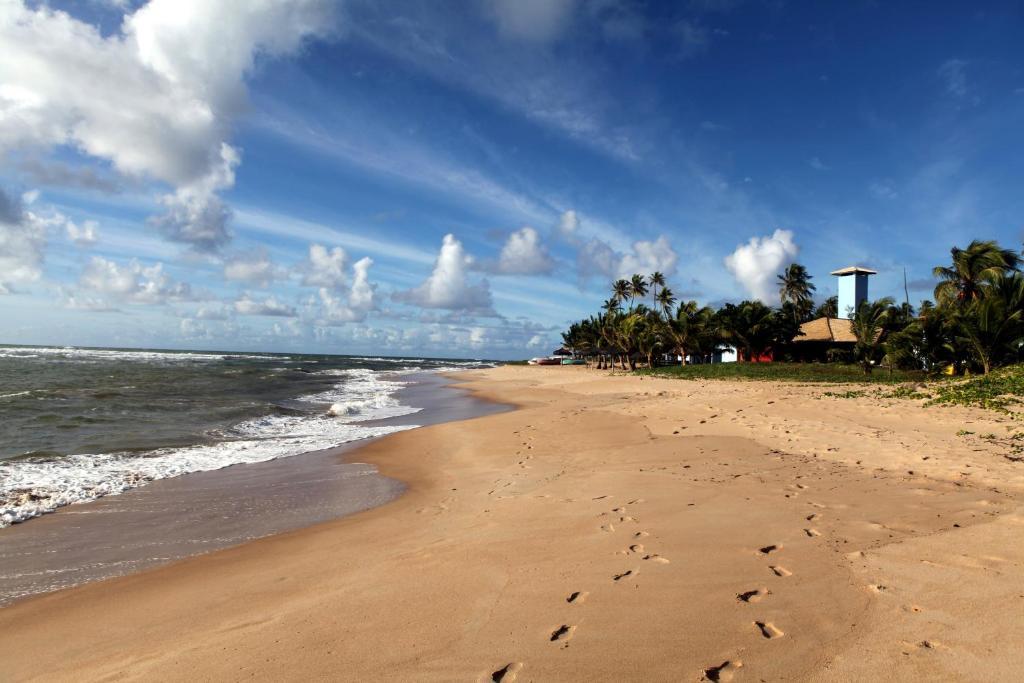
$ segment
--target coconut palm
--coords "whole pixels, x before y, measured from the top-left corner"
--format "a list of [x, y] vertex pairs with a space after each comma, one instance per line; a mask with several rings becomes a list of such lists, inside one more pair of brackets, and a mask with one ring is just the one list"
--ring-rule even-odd
[[986, 241], [974, 240], [964, 250], [957, 247], [951, 249], [952, 262], [950, 266], [939, 266], [933, 269], [933, 275], [940, 280], [934, 291], [936, 301], [942, 304], [966, 304], [981, 298], [984, 293], [984, 284], [1000, 274], [1010, 270], [1017, 270], [1020, 264], [1020, 256], [1014, 250], [1001, 248], [996, 241]]
[[871, 373], [873, 360], [878, 356], [881, 345], [881, 337], [892, 312], [893, 298], [887, 297], [873, 302], [862, 301], [855, 312], [851, 324], [856, 341], [854, 348], [854, 356], [860, 361], [865, 375]]
[[659, 302], [658, 295], [659, 291], [658, 287], [664, 289], [666, 285], [666, 280], [664, 275], [660, 271], [656, 271], [649, 276], [648, 281], [651, 288], [652, 300], [655, 306], [657, 306]]
[[777, 324], [774, 311], [759, 301], [744, 301], [737, 305], [727, 303], [718, 313], [719, 324], [724, 338], [730, 341], [742, 352], [746, 361], [751, 361], [767, 352], [777, 341]]
[[834, 318], [838, 317], [838, 296], [833, 296], [828, 298], [816, 308], [813, 314], [813, 317], [818, 318], [825, 317]]
[[708, 307], [700, 307], [696, 301], [691, 301], [679, 303], [674, 317], [667, 320], [666, 333], [668, 338], [680, 359], [680, 365], [686, 365], [686, 356], [690, 353], [701, 351], [714, 350], [707, 347], [713, 346], [713, 331], [714, 311]]
[[671, 310], [676, 300], [671, 289], [667, 287], [663, 287], [658, 293], [656, 297], [656, 303], [660, 308], [666, 319], [669, 319]]
[[1024, 326], [1021, 321], [1024, 313], [1024, 278], [1018, 273], [1007, 274], [1001, 273], [993, 278], [985, 288], [985, 293], [969, 305], [958, 310], [954, 316], [960, 336], [972, 356], [982, 367], [983, 373], [988, 374], [994, 365], [1015, 359], [1024, 340]]
[[624, 279], [619, 279], [614, 282], [612, 286], [612, 291], [613, 299], [617, 301], [620, 304], [631, 297], [631, 287], [630, 282]]
[[647, 294], [648, 290], [646, 281], [642, 275], [634, 274], [629, 282], [630, 294], [631, 301], [630, 305], [630, 309], [632, 309], [634, 300], [638, 297], [642, 299]]
[[803, 265], [796, 263], [791, 263], [782, 274], [777, 276], [779, 288], [781, 303], [790, 303], [793, 308], [794, 321], [798, 323], [809, 314], [813, 304], [812, 295], [816, 288], [810, 281], [812, 278]]

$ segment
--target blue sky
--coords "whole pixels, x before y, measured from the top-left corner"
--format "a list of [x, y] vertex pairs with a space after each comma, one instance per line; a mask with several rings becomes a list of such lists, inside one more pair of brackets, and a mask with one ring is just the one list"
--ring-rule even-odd
[[774, 304], [774, 275], [794, 260], [807, 265], [822, 297], [835, 293], [829, 270], [857, 263], [877, 269], [870, 294], [901, 296], [905, 268], [914, 303], [930, 295], [930, 268], [947, 260], [950, 247], [981, 237], [1019, 248], [1024, 220], [1024, 46], [1024, 11], [1019, 2], [902, 4], [708, 0], [666, 4], [618, 1], [490, 0], [460, 3], [281, 1], [208, 3], [193, 1], [31, 3], [3, 0], [0, 11], [0, 276], [1, 342], [521, 358], [551, 351], [567, 322], [593, 312], [616, 276], [662, 269], [676, 294], [712, 304], [758, 296]]

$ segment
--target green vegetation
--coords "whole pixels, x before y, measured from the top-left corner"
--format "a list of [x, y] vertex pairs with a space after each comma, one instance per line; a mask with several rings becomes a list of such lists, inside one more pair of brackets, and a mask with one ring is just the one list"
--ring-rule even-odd
[[[852, 382], [857, 369], [836, 364], [742, 363], [686, 369], [687, 356], [706, 361], [725, 344], [736, 348], [741, 361], [808, 359], [807, 347], [794, 343], [802, 324], [816, 317], [835, 316], [837, 303], [831, 298], [814, 310], [812, 278], [803, 266], [793, 263], [778, 277], [780, 306], [774, 308], [755, 300], [724, 304], [718, 311], [692, 300], [678, 303], [662, 273], [616, 280], [600, 312], [573, 324], [562, 334], [565, 345], [598, 369], [637, 369], [641, 364], [652, 370], [680, 377], [724, 377], [834, 382]], [[964, 249], [953, 247], [950, 265], [935, 267], [935, 303], [924, 301], [917, 312], [907, 301], [897, 306], [891, 298], [861, 302], [850, 323], [856, 344], [820, 350], [820, 360], [857, 361], [864, 381], [901, 382], [951, 370], [952, 374], [985, 373], [1024, 360], [1024, 281], [1019, 254], [992, 241], [973, 241]], [[995, 407], [1015, 401], [1000, 394], [985, 396], [986, 388], [969, 383], [965, 389], [944, 388], [934, 400], [941, 403], [972, 403]], [[657, 358], [682, 358], [678, 369], [657, 370]], [[873, 369], [885, 368], [884, 376], [873, 377]], [[917, 392], [908, 389], [906, 398], [918, 398]]]
[[831, 363], [780, 363], [724, 363], [657, 367], [653, 369], [640, 369], [637, 373], [692, 380], [715, 379], [804, 382], [833, 384], [840, 383], [855, 383], [888, 384], [919, 381], [927, 377], [922, 371], [894, 371], [892, 375], [885, 373], [864, 375], [859, 365]]
[[1015, 365], [994, 371], [987, 375], [968, 378], [964, 380], [942, 383], [935, 386], [931, 403], [973, 406], [1010, 412], [1024, 400], [1024, 365]]

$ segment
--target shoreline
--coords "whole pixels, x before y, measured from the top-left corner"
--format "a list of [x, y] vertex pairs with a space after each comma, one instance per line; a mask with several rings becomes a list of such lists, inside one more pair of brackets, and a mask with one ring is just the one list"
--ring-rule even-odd
[[[372, 465], [355, 461], [348, 455], [382, 436], [375, 436], [343, 443], [335, 447], [254, 463], [244, 463], [157, 480], [118, 494], [60, 508], [53, 512], [0, 531], [0, 609], [33, 596], [128, 574], [360, 512], [384, 504], [402, 494], [404, 484], [378, 473]], [[395, 397], [418, 410], [414, 413], [356, 423], [370, 427], [416, 425], [412, 428], [494, 412], [504, 408], [486, 403], [456, 388], [454, 380], [442, 374], [425, 372], [408, 375]]]
[[[5, 637], [0, 652], [13, 678], [160, 678], [327, 677], [338, 679], [490, 680], [495, 672], [517, 673], [519, 680], [698, 680], [703, 676], [848, 680], [893, 673], [912, 680], [1014, 677], [1021, 646], [1012, 637], [1020, 606], [1005, 591], [1024, 576], [1024, 550], [1013, 542], [1021, 524], [1022, 475], [950, 438], [959, 421], [999, 422], [978, 411], [904, 407], [891, 417], [884, 407], [856, 401], [828, 404], [828, 416], [807, 388], [607, 377], [585, 370], [505, 368], [461, 374], [458, 384], [476, 395], [518, 406], [516, 410], [389, 435], [349, 454], [408, 485], [405, 494], [381, 507], [136, 574], [22, 601], [0, 611]], [[972, 477], [950, 477], [949, 459], [972, 458]], [[823, 419], [847, 435], [815, 433]], [[900, 426], [889, 434], [876, 427], [894, 419]], [[999, 488], [971, 480], [1003, 479]], [[841, 444], [839, 452], [817, 447], [822, 443]]]

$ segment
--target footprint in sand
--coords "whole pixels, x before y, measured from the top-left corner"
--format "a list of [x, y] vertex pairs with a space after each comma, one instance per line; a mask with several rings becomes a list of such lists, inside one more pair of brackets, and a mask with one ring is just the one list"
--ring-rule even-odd
[[773, 565], [768, 567], [776, 576], [781, 577], [787, 577], [792, 576], [792, 572], [781, 566], [777, 565]]
[[613, 581], [618, 582], [623, 579], [629, 577], [638, 575], [638, 570], [634, 569], [635, 570], [628, 570], [622, 573], [613, 576]]
[[634, 553], [642, 553], [644, 550], [644, 546], [641, 544], [634, 544], [629, 547], [630, 551]]
[[743, 666], [742, 662], [738, 660], [728, 660], [717, 666], [706, 668], [703, 673], [706, 679], [716, 683], [727, 683], [733, 680], [736, 671]]
[[781, 544], [772, 544], [759, 548], [758, 552], [763, 555], [768, 555], [774, 552], [781, 550], [784, 546]]
[[649, 533], [646, 531], [639, 531], [635, 533], [634, 532], [634, 537], [637, 538], [641, 538], [649, 536]]
[[493, 683], [512, 683], [516, 680], [518, 672], [522, 670], [523, 666], [522, 662], [514, 662], [504, 666], [490, 674], [489, 680]]
[[784, 636], [784, 632], [779, 629], [770, 622], [755, 621], [754, 624], [760, 631], [763, 637], [767, 639], [776, 639]]
[[600, 529], [606, 532], [614, 532], [615, 530], [614, 526], [610, 523], [606, 523], [608, 524], [601, 525]]
[[643, 557], [644, 560], [649, 561], [660, 564], [669, 564], [671, 561], [657, 554], [648, 554]]
[[761, 601], [765, 597], [771, 593], [767, 588], [759, 588], [761, 589], [750, 590], [737, 594], [737, 600], [746, 603], [756, 603]]
[[565, 642], [571, 639], [577, 627], [574, 625], [567, 625], [563, 624], [553, 631], [551, 633], [549, 637], [550, 642]]
[[806, 528], [802, 531], [809, 537], [817, 537], [821, 535], [820, 532], [815, 529], [811, 528]]
[[566, 598], [566, 602], [570, 604], [579, 604], [584, 602], [589, 593], [585, 591], [575, 591]]

